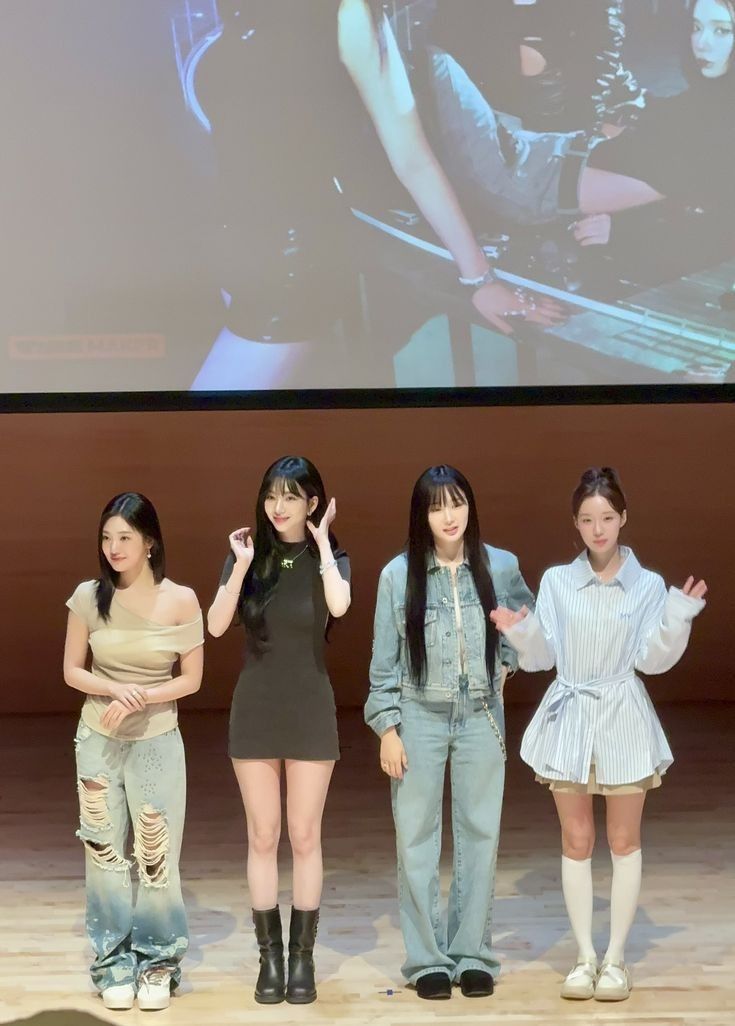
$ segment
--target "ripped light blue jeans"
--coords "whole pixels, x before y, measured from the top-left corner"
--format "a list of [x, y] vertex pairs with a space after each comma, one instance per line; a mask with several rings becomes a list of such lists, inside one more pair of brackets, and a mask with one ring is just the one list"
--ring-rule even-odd
[[[97, 989], [129, 983], [136, 985], [144, 971], [162, 968], [170, 969], [172, 989], [180, 981], [180, 963], [188, 947], [188, 931], [178, 866], [183, 830], [186, 796], [186, 775], [183, 743], [178, 728], [147, 740], [124, 741], [102, 735], [80, 721], [75, 738], [78, 789], [80, 806], [80, 827], [77, 834], [84, 844], [86, 872], [86, 928], [95, 956], [90, 973]], [[131, 878], [132, 862], [126, 857], [125, 850], [131, 821], [134, 833], [134, 854], [139, 880], [136, 897]]]
[[[479, 969], [497, 977], [500, 965], [492, 949], [491, 933], [496, 861], [505, 772], [504, 718], [500, 700], [490, 693], [481, 697], [468, 695], [466, 678], [461, 678], [456, 701], [426, 700], [418, 689], [404, 690], [401, 700], [401, 723], [398, 729], [409, 763], [402, 780], [391, 780], [394, 819], [397, 839], [400, 921], [408, 958], [401, 970], [411, 985], [426, 973], [444, 971], [456, 982], [466, 969]], [[440, 859], [442, 828], [442, 802], [446, 764], [450, 764], [453, 869], [447, 916], [440, 909]]]

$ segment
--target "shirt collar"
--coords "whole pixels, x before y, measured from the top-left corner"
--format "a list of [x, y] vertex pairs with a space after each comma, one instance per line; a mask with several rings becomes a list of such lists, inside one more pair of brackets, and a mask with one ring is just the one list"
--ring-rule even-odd
[[[625, 546], [620, 546], [620, 550], [623, 560], [615, 576], [609, 581], [603, 583], [608, 584], [618, 583], [626, 591], [631, 589], [640, 576], [642, 569], [632, 550]], [[587, 551], [585, 550], [574, 561], [571, 565], [574, 582], [578, 590], [592, 583], [601, 583], [589, 562]]]
[[[427, 574], [432, 574], [447, 568], [438, 563], [435, 552], [432, 548], [427, 554], [426, 560]], [[468, 566], [469, 564], [466, 554], [464, 555], [462, 563], [458, 566]]]

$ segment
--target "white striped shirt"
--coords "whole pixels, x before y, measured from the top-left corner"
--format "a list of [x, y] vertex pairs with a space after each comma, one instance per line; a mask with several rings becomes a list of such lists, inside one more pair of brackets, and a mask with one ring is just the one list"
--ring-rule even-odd
[[662, 775], [674, 759], [647, 691], [634, 672], [663, 673], [676, 663], [686, 648], [693, 618], [706, 604], [673, 587], [667, 592], [662, 577], [641, 567], [632, 550], [621, 547], [623, 562], [614, 578], [604, 583], [594, 574], [585, 552], [571, 564], [550, 568], [542, 578], [535, 612], [506, 632], [506, 637], [519, 654], [519, 667], [530, 672], [555, 667], [558, 672], [524, 734], [520, 755], [539, 775], [555, 780], [587, 782], [591, 763], [595, 762], [597, 782], [611, 785], [632, 783], [658, 772]]

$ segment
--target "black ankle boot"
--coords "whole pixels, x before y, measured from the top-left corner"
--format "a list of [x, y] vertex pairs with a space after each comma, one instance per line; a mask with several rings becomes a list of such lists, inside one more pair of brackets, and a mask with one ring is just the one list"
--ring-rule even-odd
[[319, 917], [319, 910], [299, 910], [292, 907], [290, 926], [288, 967], [289, 969], [286, 999], [289, 1003], [304, 1004], [313, 1002], [317, 996], [315, 984], [313, 953]]
[[253, 910], [253, 919], [257, 941], [260, 953], [260, 968], [254, 994], [256, 1002], [265, 1004], [280, 1003], [285, 999], [285, 988], [284, 953], [280, 912], [278, 905], [274, 908], [267, 910]]

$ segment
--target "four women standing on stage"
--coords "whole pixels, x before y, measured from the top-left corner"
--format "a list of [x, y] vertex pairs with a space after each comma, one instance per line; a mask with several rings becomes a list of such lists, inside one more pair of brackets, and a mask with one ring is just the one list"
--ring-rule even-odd
[[[536, 611], [514, 555], [481, 543], [473, 490], [461, 472], [443, 464], [424, 471], [413, 489], [407, 548], [383, 569], [379, 582], [366, 721], [380, 737], [380, 766], [390, 778], [397, 841], [400, 916], [407, 956], [402, 972], [423, 999], [449, 998], [453, 982], [469, 997], [490, 996], [499, 968], [491, 943], [493, 895], [505, 758], [502, 689], [509, 668], [558, 670], [524, 736], [520, 754], [553, 793], [562, 829], [562, 887], [579, 954], [560, 991], [563, 997], [621, 1001], [631, 989], [623, 948], [636, 911], [641, 877], [640, 825], [646, 791], [657, 786], [673, 759], [653, 706], [635, 671], [664, 672], [681, 657], [707, 588], [702, 580], [671, 591], [618, 540], [628, 514], [619, 480], [610, 468], [586, 470], [573, 496], [573, 516], [585, 550], [572, 564], [551, 568], [542, 579]], [[185, 770], [174, 700], [199, 689], [202, 671], [202, 620], [194, 593], [165, 579], [163, 542], [155, 510], [141, 494], [124, 492], [103, 510], [99, 533], [100, 577], [79, 585], [71, 599], [63, 673], [68, 684], [87, 694], [76, 739], [82, 839], [86, 850], [88, 933], [96, 954], [91, 974], [108, 1008], [130, 1008], [137, 993], [140, 1008], [165, 1008], [178, 981], [188, 937], [178, 872], [185, 799]], [[331, 620], [350, 608], [350, 564], [330, 530], [336, 513], [315, 467], [302, 457], [284, 457], [267, 469], [257, 498], [255, 538], [247, 527], [233, 532], [217, 595], [208, 612], [209, 632], [219, 637], [236, 617], [245, 630], [246, 662], [232, 700], [229, 748], [246, 813], [248, 836], [247, 874], [260, 959], [255, 1001], [307, 1003], [316, 999], [313, 954], [322, 888], [321, 821], [329, 782], [339, 753], [334, 698], [324, 663], [324, 640]], [[610, 943], [600, 967], [592, 942], [592, 794], [606, 796], [608, 837], [613, 861]], [[283, 762], [287, 781], [287, 820], [294, 859], [287, 981], [277, 887]], [[450, 764], [454, 863], [447, 918], [440, 913], [439, 862], [444, 774]], [[134, 903], [124, 846], [132, 818], [140, 886]], [[84, 669], [89, 646], [93, 654], [91, 672]]]

